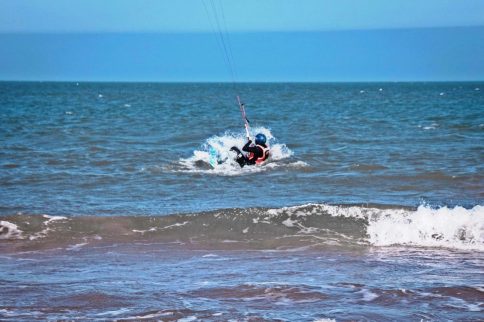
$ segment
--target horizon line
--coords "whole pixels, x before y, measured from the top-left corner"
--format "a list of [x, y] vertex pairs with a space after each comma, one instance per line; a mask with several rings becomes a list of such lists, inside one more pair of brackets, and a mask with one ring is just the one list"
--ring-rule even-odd
[[[307, 29], [285, 30], [243, 30], [229, 31], [228, 34], [246, 34], [269, 33], [307, 33], [330, 32], [355, 32], [378, 31], [392, 31], [415, 30], [448, 29], [484, 28], [484, 24], [479, 24], [477, 25], [465, 25], [443, 26], [414, 26], [392, 27], [377, 27], [355, 28], [340, 28], [318, 29]], [[209, 30], [143, 30], [134, 30], [130, 31], [126, 30], [89, 30], [83, 31], [79, 30], [63, 31], [46, 30], [36, 31], [34, 30], [30, 31], [20, 30], [4, 31], [0, 30], [0, 35], [67, 35], [71, 34], [75, 35], [84, 34], [175, 34], [212, 34], [217, 32]]]
[[233, 82], [231, 81], [191, 81], [187, 80], [177, 81], [158, 80], [154, 81], [144, 80], [134, 80], [130, 81], [126, 80], [17, 80], [10, 80], [0, 79], [0, 83], [80, 83], [114, 83], [137, 84], [135, 83], [144, 84], [152, 83], [150, 84], [225, 84], [229, 85], [246, 84], [308, 84], [353, 83], [452, 83], [456, 82], [463, 83], [479, 83], [484, 82], [484, 79], [453, 80], [350, 80], [340, 81], [336, 80], [308, 81], [244, 81]]

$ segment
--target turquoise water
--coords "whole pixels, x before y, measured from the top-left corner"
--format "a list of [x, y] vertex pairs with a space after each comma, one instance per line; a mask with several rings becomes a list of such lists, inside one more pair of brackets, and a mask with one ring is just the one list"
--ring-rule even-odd
[[[482, 281], [484, 242], [484, 83], [418, 83], [248, 84], [76, 83], [48, 83], [0, 82], [0, 288], [0, 319], [11, 321], [53, 320], [272, 321], [311, 321], [480, 320], [484, 306], [484, 285]], [[243, 146], [245, 133], [235, 94], [244, 99], [253, 137], [258, 131], [267, 134], [272, 153], [268, 164], [240, 169], [228, 151], [232, 145]], [[214, 149], [223, 163], [209, 166], [209, 149]]]

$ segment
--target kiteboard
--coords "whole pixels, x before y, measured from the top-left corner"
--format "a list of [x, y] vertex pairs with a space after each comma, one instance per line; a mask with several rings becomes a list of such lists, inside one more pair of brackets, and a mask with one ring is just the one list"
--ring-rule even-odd
[[218, 154], [216, 150], [211, 145], [209, 148], [209, 163], [212, 167], [213, 169], [219, 163], [218, 158]]

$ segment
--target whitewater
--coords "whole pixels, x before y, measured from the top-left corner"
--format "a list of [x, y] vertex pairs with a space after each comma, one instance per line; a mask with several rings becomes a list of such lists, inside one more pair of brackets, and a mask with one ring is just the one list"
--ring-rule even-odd
[[[230, 84], [208, 83], [167, 84], [139, 83], [0, 82], [0, 276], [0, 319], [7, 321], [55, 320], [184, 321], [339, 321], [452, 320], [479, 321], [484, 307], [484, 285], [482, 279], [484, 252], [484, 123], [482, 82], [439, 83], [237, 84], [239, 93], [244, 100], [252, 137], [259, 133], [266, 134], [272, 155], [265, 165], [240, 168], [233, 160], [232, 146], [242, 147], [247, 140], [233, 90]], [[210, 166], [210, 155], [214, 150], [220, 163]]]
[[[257, 172], [270, 170], [279, 167], [303, 167], [308, 165], [302, 161], [288, 162], [279, 162], [292, 156], [293, 152], [284, 144], [278, 142], [269, 129], [261, 127], [253, 128], [252, 133], [261, 133], [266, 136], [268, 145], [270, 149], [270, 158], [265, 162], [264, 166], [257, 166], [241, 168], [235, 160], [235, 153], [229, 150], [234, 146], [240, 149], [244, 146], [247, 141], [245, 133], [239, 132], [240, 133], [226, 132], [221, 135], [216, 135], [209, 138], [204, 142], [200, 149], [193, 152], [193, 157], [179, 159], [178, 168], [174, 166], [174, 171], [198, 172], [206, 174], [210, 174], [226, 176], [238, 176]], [[210, 150], [215, 151], [217, 162], [210, 166]]]
[[192, 214], [184, 214], [156, 217], [74, 217], [19, 215], [11, 216], [0, 222], [0, 239], [10, 240], [9, 247], [26, 249], [58, 246], [68, 248], [78, 243], [89, 244], [99, 244], [119, 242], [139, 242], [143, 240], [188, 244], [193, 248], [224, 249], [270, 249], [286, 250], [294, 248], [318, 249], [330, 246], [350, 247], [377, 246], [402, 246], [444, 249], [484, 251], [484, 207], [476, 206], [470, 210], [461, 207], [432, 209], [421, 205], [416, 209], [378, 207], [344, 206], [321, 204], [309, 204], [307, 205], [269, 209], [262, 208], [230, 209]]

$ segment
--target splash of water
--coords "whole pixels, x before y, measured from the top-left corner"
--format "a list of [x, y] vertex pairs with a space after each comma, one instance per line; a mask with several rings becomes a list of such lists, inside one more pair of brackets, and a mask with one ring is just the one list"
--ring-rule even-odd
[[[245, 132], [233, 132], [227, 131], [221, 135], [216, 135], [209, 138], [205, 141], [199, 149], [193, 151], [193, 155], [188, 158], [183, 158], [178, 161], [182, 167], [184, 172], [201, 172], [210, 174], [225, 175], [237, 175], [262, 171], [284, 165], [280, 161], [290, 157], [294, 154], [285, 144], [279, 143], [270, 130], [264, 127], [257, 127], [252, 130], [256, 133], [262, 133], [266, 136], [268, 145], [270, 148], [270, 156], [267, 162], [262, 166], [248, 166], [241, 169], [235, 160], [236, 154], [229, 149], [235, 146], [241, 149], [246, 142]], [[217, 161], [212, 165], [210, 165], [211, 153], [216, 155]], [[298, 166], [307, 166], [306, 163], [299, 161], [294, 164]]]
[[[267, 212], [272, 216], [288, 215], [288, 219], [281, 223], [287, 226], [308, 229], [307, 227], [302, 225], [308, 216], [320, 216], [326, 214], [336, 217], [352, 218], [365, 221], [367, 242], [371, 245], [378, 246], [390, 246], [399, 245], [423, 247], [433, 247], [466, 250], [475, 250], [484, 251], [484, 206], [477, 205], [470, 209], [457, 206], [453, 208], [444, 207], [434, 208], [425, 205], [421, 205], [415, 210], [400, 208], [376, 208], [356, 206], [344, 206], [321, 204], [310, 204], [306, 205], [273, 209]], [[311, 228], [322, 228], [320, 227], [308, 227]]]
[[416, 211], [400, 213], [396, 211], [386, 213], [382, 215], [370, 218], [369, 223], [368, 232], [370, 243], [379, 246], [402, 245], [411, 245], [429, 247], [444, 247], [462, 249], [473, 249], [484, 250], [484, 207], [480, 206], [476, 206], [471, 209], [466, 209], [462, 207], [449, 208], [445, 207], [435, 209], [425, 206], [419, 206]]

